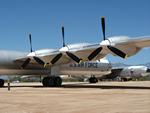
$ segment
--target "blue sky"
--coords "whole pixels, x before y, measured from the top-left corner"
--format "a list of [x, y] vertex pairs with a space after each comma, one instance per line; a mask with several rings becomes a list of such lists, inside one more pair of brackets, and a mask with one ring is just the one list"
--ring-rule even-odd
[[[86, 42], [95, 43], [102, 41], [102, 33], [100, 21], [100, 16], [105, 16], [106, 20], [106, 36], [126, 35], [131, 37], [144, 36], [150, 36], [150, 12], [149, 14], [150, 8], [150, 0], [0, 0], [0, 37], [1, 41], [0, 45], [0, 49], [13, 50], [25, 51], [29, 51], [29, 46], [28, 33], [32, 33], [33, 45], [33, 49], [35, 50], [43, 48], [58, 48], [62, 47], [61, 26], [64, 25], [65, 27], [65, 38], [67, 44], [82, 42]], [[143, 63], [150, 62], [150, 49], [148, 48], [142, 50], [136, 55], [126, 60], [110, 55], [109, 54], [107, 58], [112, 62], [121, 62], [129, 64], [139, 64]]]

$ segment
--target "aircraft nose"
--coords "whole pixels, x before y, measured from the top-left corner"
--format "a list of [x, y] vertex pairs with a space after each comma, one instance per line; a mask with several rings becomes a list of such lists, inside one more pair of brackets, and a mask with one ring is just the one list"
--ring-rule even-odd
[[146, 72], [149, 73], [150, 73], [150, 68], [148, 68]]

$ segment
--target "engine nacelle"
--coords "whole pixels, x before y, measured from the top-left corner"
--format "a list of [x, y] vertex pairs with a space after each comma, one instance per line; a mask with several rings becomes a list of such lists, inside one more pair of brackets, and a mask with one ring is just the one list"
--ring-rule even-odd
[[125, 36], [113, 36], [115, 37], [107, 38], [107, 39], [110, 43], [111, 44], [118, 43], [125, 42], [129, 40], [129, 37]]
[[[106, 55], [108, 51], [106, 50], [108, 50], [107, 46], [110, 45], [108, 46], [113, 46], [118, 49], [127, 54], [128, 57], [136, 54], [141, 48], [137, 48], [136, 46], [131, 43], [126, 44], [126, 42], [130, 42], [130, 38], [126, 36], [116, 36], [108, 38], [100, 43], [100, 45], [104, 48], [103, 53], [107, 52], [106, 53]], [[110, 51], [113, 55], [117, 55], [115, 54], [114, 53]]]

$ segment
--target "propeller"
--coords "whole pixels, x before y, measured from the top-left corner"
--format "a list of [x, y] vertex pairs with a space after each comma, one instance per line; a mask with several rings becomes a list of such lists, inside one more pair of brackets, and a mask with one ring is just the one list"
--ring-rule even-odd
[[[78, 63], [80, 63], [81, 59], [79, 58], [75, 55], [70, 52], [67, 51], [66, 54], [73, 60]], [[64, 32], [64, 26], [62, 26], [62, 31], [63, 43], [63, 47], [67, 46], [65, 45]]]
[[[21, 66], [23, 69], [26, 68], [29, 63], [30, 63], [31, 59], [32, 58], [27, 58]], [[34, 56], [33, 59], [39, 64], [44, 66], [45, 64], [45, 62], [39, 58]], [[30, 48], [30, 52], [33, 52], [32, 45], [32, 41], [31, 34], [29, 34]]]
[[[51, 61], [51, 64], [55, 64], [62, 56], [62, 53], [57, 54]], [[63, 43], [63, 47], [65, 47], [65, 42], [64, 37], [65, 39], [64, 34], [64, 26], [62, 26], [62, 33]]]
[[[29, 58], [27, 58], [21, 66], [23, 69], [30, 63], [31, 59]], [[31, 34], [29, 34], [29, 38], [30, 46], [30, 52], [33, 52], [32, 45], [32, 41]]]
[[[98, 48], [91, 53], [88, 57], [88, 60], [92, 60], [93, 59], [101, 52], [103, 48], [101, 47]], [[101, 19], [101, 23], [103, 35], [103, 40], [106, 40], [105, 35], [105, 18], [103, 16]]]
[[[67, 56], [71, 58], [73, 60], [78, 63], [82, 60], [75, 55], [70, 52], [66, 51]], [[55, 64], [62, 56], [64, 54], [60, 53], [58, 54], [51, 60], [51, 64]], [[63, 47], [67, 46], [65, 44], [65, 39], [64, 26], [62, 26], [62, 33], [63, 43]]]
[[[114, 53], [119, 56], [123, 58], [126, 58], [127, 56], [125, 53], [117, 48], [114, 47], [110, 45], [108, 45], [107, 48]], [[103, 39], [106, 40], [105, 33], [105, 18], [103, 16], [101, 19], [102, 29], [103, 35]]]
[[[110, 45], [107, 46], [107, 47], [110, 51], [123, 58], [127, 58], [127, 55], [122, 51], [117, 48], [114, 47]], [[104, 48], [100, 47], [98, 48], [91, 53], [88, 57], [89, 60], [91, 60], [95, 58], [102, 50]], [[103, 40], [106, 40], [105, 33], [105, 19], [103, 16], [101, 19], [101, 23], [103, 36]]]

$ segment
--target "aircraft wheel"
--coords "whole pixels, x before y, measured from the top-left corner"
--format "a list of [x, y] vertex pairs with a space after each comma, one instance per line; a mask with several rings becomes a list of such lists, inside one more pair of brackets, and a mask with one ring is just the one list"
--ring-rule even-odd
[[46, 87], [53, 87], [54, 85], [54, 77], [44, 77], [42, 81], [43, 86]]
[[44, 87], [48, 87], [48, 77], [44, 77], [42, 81], [42, 83]]
[[90, 77], [89, 80], [90, 83], [97, 83], [98, 81], [99, 80], [95, 77]]
[[50, 76], [52, 77], [47, 76], [49, 77], [44, 77], [42, 83], [44, 87], [60, 87], [62, 83], [62, 79], [60, 77]]
[[60, 87], [62, 85], [62, 81], [61, 77], [55, 77], [54, 81], [55, 87]]
[[4, 85], [4, 80], [2, 79], [0, 79], [0, 87], [3, 87]]

